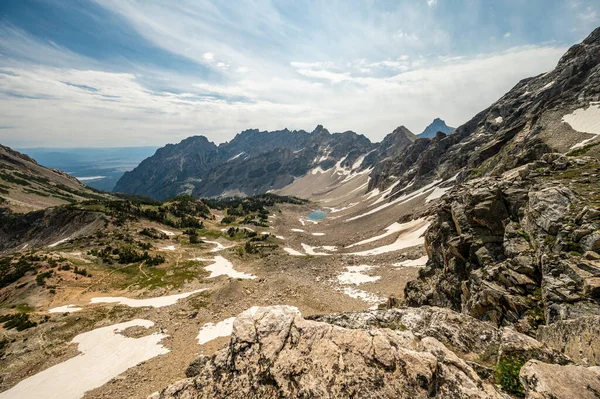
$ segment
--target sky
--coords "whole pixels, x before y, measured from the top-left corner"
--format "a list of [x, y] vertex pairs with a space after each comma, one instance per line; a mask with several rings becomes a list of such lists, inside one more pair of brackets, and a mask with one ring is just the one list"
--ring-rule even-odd
[[360, 0], [293, 1], [289, 0], [225, 1], [177, 0], [0, 0], [0, 143], [15, 147], [108, 147], [162, 145], [176, 142], [193, 135], [204, 135], [218, 144], [232, 139], [240, 131], [252, 128], [263, 130], [300, 129], [311, 131], [319, 123], [333, 132], [352, 130], [377, 142], [401, 124], [418, 134], [437, 116], [456, 128], [511, 89], [519, 80], [551, 70], [568, 47], [582, 40], [600, 24], [600, 3], [596, 0]]

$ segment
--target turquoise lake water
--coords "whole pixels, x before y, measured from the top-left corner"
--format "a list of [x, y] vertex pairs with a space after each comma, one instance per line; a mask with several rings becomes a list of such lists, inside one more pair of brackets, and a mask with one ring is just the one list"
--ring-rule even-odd
[[311, 214], [307, 216], [307, 219], [315, 221], [318, 221], [324, 219], [327, 215], [328, 214], [326, 211], [320, 210], [316, 210], [311, 213]]

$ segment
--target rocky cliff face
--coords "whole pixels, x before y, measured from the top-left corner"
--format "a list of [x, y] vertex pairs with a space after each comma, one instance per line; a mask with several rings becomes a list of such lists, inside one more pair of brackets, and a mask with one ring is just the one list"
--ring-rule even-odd
[[372, 151], [375, 147], [366, 137], [350, 132], [332, 134], [320, 125], [312, 132], [283, 130], [274, 132], [261, 132], [257, 130], [248, 130], [239, 134], [230, 142], [217, 146], [202, 136], [191, 137], [175, 145], [168, 145], [158, 150], [155, 155], [145, 160], [135, 170], [125, 173], [116, 186], [114, 191], [148, 195], [158, 199], [166, 199], [183, 193], [192, 194], [200, 197], [250, 195], [284, 187], [298, 177], [303, 176], [312, 169], [317, 168], [327, 169], [339, 162], [342, 167], [352, 165], [360, 156]]
[[600, 257], [595, 251], [600, 248], [600, 203], [596, 194], [599, 187], [597, 181], [600, 164], [596, 159], [568, 157], [558, 154], [545, 154], [542, 159], [499, 177], [478, 178], [464, 183], [445, 197], [434, 211], [436, 216], [426, 235], [426, 249], [430, 258], [427, 267], [421, 271], [419, 280], [409, 283], [406, 289], [407, 302], [414, 306], [427, 304], [448, 307], [500, 325], [516, 324], [522, 332], [533, 332], [538, 325], [593, 314], [600, 314], [598, 279], [600, 275]]
[[410, 183], [411, 190], [421, 187], [436, 179], [447, 179], [460, 172], [459, 181], [465, 180], [469, 175], [465, 170], [480, 176], [488, 175], [497, 176], [510, 169], [532, 162], [548, 152], [568, 152], [572, 147], [593, 136], [586, 134], [582, 128], [564, 122], [563, 118], [580, 109], [586, 109], [600, 99], [600, 27], [580, 44], [573, 46], [561, 59], [555, 69], [545, 74], [523, 80], [496, 102], [450, 134], [427, 146], [421, 143], [419, 149], [409, 147], [406, 151], [416, 157], [415, 162], [408, 163], [404, 161], [404, 154], [396, 158], [393, 165], [387, 168], [387, 175], [379, 173], [376, 179], [381, 183], [370, 188], [385, 188], [390, 176], [398, 183], [392, 193], [392, 197], [400, 195]]

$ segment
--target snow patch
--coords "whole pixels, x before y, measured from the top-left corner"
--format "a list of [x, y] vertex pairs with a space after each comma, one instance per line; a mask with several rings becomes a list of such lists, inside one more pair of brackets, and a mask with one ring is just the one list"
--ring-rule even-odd
[[595, 103], [591, 103], [588, 108], [580, 108], [567, 115], [563, 116], [562, 121], [567, 123], [575, 130], [579, 132], [588, 133], [598, 135], [600, 135], [600, 104]]
[[411, 259], [400, 262], [394, 263], [393, 266], [398, 267], [424, 267], [429, 259], [427, 255], [426, 255], [416, 259]]
[[301, 245], [303, 248], [306, 254], [316, 256], [330, 256], [331, 254], [319, 252], [316, 252], [315, 249], [321, 248], [319, 247], [315, 247], [302, 243]]
[[175, 233], [167, 230], [157, 229], [161, 232], [168, 236], [175, 236]]
[[306, 256], [305, 254], [288, 247], [282, 249], [286, 252], [290, 255], [295, 256]]
[[140, 319], [130, 321], [96, 329], [76, 336], [71, 342], [78, 345], [79, 355], [49, 368], [22, 381], [10, 389], [0, 394], [0, 398], [57, 399], [80, 399], [86, 392], [105, 384], [128, 369], [140, 363], [170, 352], [160, 343], [167, 335], [155, 333], [139, 338], [127, 337], [119, 333], [131, 327], [141, 327], [148, 328], [154, 325], [152, 321]]
[[291, 231], [296, 232], [305, 232], [305, 230], [301, 229], [292, 228]]
[[233, 328], [233, 323], [236, 317], [231, 317], [215, 324], [210, 322], [203, 325], [203, 327], [201, 328], [197, 337], [199, 345], [202, 345], [215, 339], [221, 337], [226, 337], [231, 335]]
[[411, 247], [420, 245], [424, 245], [424, 234], [429, 226], [429, 222], [424, 219], [418, 219], [411, 225], [411, 227], [406, 229], [398, 235], [397, 239], [394, 243], [368, 250], [354, 253], [350, 253], [346, 255], [367, 256], [379, 255], [382, 254], [392, 252]]
[[359, 266], [352, 266], [346, 267], [347, 271], [342, 273], [337, 276], [338, 281], [340, 284], [347, 285], [351, 284], [358, 285], [365, 283], [373, 282], [379, 280], [381, 276], [370, 276], [362, 272], [371, 270], [375, 268], [375, 266], [365, 265], [361, 265]]
[[152, 307], [157, 308], [174, 305], [178, 301], [200, 292], [206, 291], [208, 289], [204, 288], [193, 291], [179, 294], [143, 299], [135, 299], [123, 297], [96, 297], [91, 299], [89, 303], [115, 303], [135, 308], [142, 307]]
[[226, 275], [232, 278], [245, 279], [255, 279], [256, 276], [249, 274], [241, 272], [235, 270], [232, 263], [226, 259], [220, 256], [217, 256], [213, 259], [195, 258], [189, 259], [196, 261], [212, 261], [213, 264], [203, 268], [211, 273], [208, 278], [212, 278], [217, 277], [222, 275]]
[[176, 247], [173, 245], [168, 245], [168, 246], [160, 248], [158, 249], [161, 251], [172, 251], [176, 250]]
[[362, 300], [362, 301], [373, 304], [377, 304], [385, 301], [385, 299], [375, 294], [362, 290], [357, 289], [353, 287], [344, 287], [343, 290], [344, 294], [353, 298]]
[[48, 245], [48, 247], [52, 248], [57, 246], [70, 240], [71, 238], [72, 237], [69, 237], [62, 239], [52, 244]]
[[71, 313], [76, 312], [82, 310], [82, 308], [72, 304], [68, 304], [60, 307], [56, 307], [48, 310], [49, 313]]

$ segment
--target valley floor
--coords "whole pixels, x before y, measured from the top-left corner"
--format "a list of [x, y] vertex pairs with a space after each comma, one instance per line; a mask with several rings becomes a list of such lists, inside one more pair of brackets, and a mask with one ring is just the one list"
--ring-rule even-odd
[[[345, 199], [300, 205], [283, 204], [271, 210], [268, 227], [244, 226], [239, 228], [270, 235], [261, 254], [249, 254], [243, 250], [244, 242], [223, 232], [228, 227], [215, 221], [204, 228], [203, 243], [190, 244], [184, 232], [147, 221], [132, 222], [115, 230], [140, 238], [138, 232], [146, 228], [155, 228], [165, 233], [161, 239], [151, 239], [152, 253], [164, 256], [166, 261], [162, 265], [149, 267], [142, 262], [106, 267], [90, 251], [95, 244], [84, 239], [63, 238], [35, 253], [85, 268], [88, 277], [59, 269], [48, 282], [56, 294], [48, 295], [47, 288], [38, 287], [33, 291], [13, 287], [3, 292], [7, 306], [26, 306], [29, 313], [48, 320], [17, 336], [0, 362], [2, 375], [0, 398], [35, 397], [31, 392], [38, 392], [45, 397], [77, 398], [85, 391], [84, 398], [120, 397], [143, 398], [184, 377], [186, 368], [200, 354], [212, 354], [227, 342], [232, 318], [252, 306], [292, 305], [305, 316], [328, 313], [358, 311], [376, 307], [392, 296], [401, 300], [406, 283], [415, 278], [427, 259], [423, 249], [423, 233], [429, 223], [425, 219], [402, 223], [393, 222], [411, 211], [414, 204], [410, 202], [379, 211], [367, 217], [352, 218], [378, 206], [378, 198], [363, 198], [352, 202]], [[106, 351], [85, 349], [82, 341], [106, 327], [108, 332], [98, 339], [98, 346], [106, 345]], [[141, 345], [140, 352], [132, 353], [131, 365], [122, 358], [121, 344], [127, 347]], [[329, 214], [319, 222], [306, 219], [314, 209], [323, 209]], [[35, 287], [36, 276], [30, 276], [21, 286]], [[111, 332], [120, 323], [129, 323], [121, 331]], [[76, 367], [87, 356], [86, 370]], [[81, 376], [91, 373], [97, 377], [93, 382]], [[72, 375], [64, 382], [60, 379], [66, 372]], [[203, 333], [202, 345], [197, 339], [201, 329]], [[150, 344], [139, 341], [156, 337]], [[113, 365], [113, 376], [106, 365]]]

